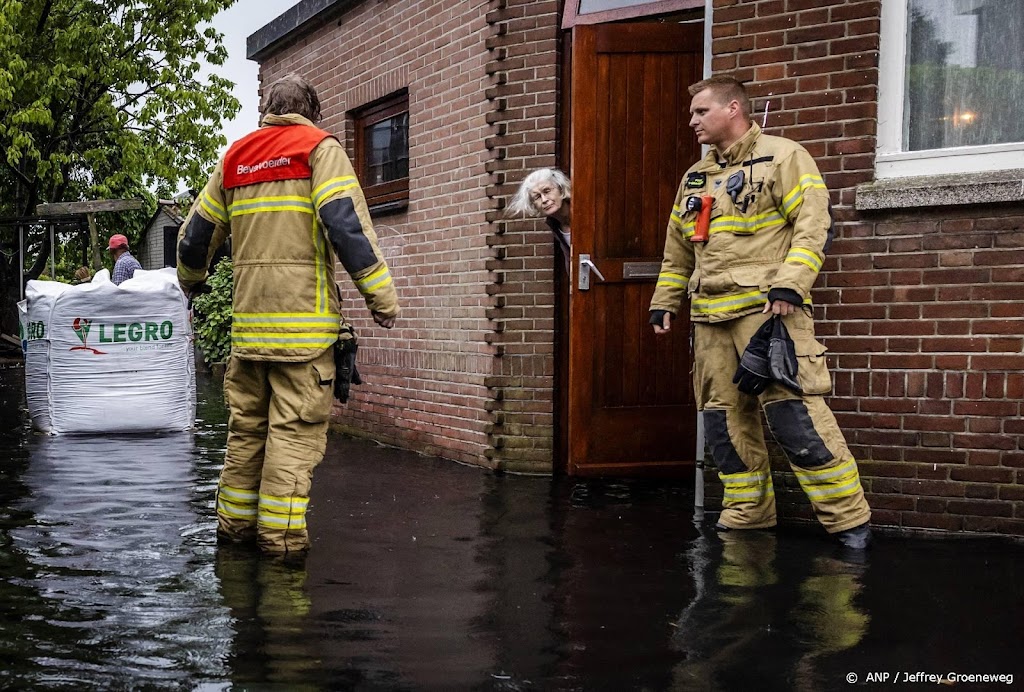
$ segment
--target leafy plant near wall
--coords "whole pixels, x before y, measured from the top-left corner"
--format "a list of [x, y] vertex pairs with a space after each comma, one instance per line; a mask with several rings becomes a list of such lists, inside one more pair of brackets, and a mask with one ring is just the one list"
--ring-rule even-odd
[[195, 340], [201, 349], [208, 364], [226, 362], [230, 354], [231, 339], [233, 268], [231, 259], [225, 258], [219, 262], [206, 284], [209, 291], [200, 295], [193, 300], [194, 315], [193, 320]]

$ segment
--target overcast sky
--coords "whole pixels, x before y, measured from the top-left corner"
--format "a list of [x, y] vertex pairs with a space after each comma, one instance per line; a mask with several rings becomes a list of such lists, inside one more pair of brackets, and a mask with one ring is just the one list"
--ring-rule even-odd
[[258, 66], [256, 62], [246, 59], [246, 38], [251, 35], [293, 6], [301, 0], [238, 0], [232, 7], [220, 13], [214, 21], [215, 28], [224, 34], [224, 43], [229, 55], [224, 65], [217, 69], [219, 73], [235, 83], [234, 95], [242, 103], [242, 108], [234, 120], [225, 124], [223, 132], [229, 144], [255, 129], [258, 124]]

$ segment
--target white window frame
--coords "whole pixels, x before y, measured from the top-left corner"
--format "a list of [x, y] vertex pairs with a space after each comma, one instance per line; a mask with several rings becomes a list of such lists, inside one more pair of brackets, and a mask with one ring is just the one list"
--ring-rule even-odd
[[1018, 169], [1024, 167], [1024, 142], [915, 151], [902, 151], [904, 92], [907, 42], [908, 0], [882, 0], [879, 69], [878, 123], [875, 172], [877, 179], [917, 176], [991, 172], [997, 170]]

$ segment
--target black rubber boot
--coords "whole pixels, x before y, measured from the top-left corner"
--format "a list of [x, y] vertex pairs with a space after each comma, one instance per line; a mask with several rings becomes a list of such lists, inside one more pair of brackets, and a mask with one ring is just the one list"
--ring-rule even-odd
[[853, 550], [866, 550], [870, 544], [872, 535], [869, 525], [866, 523], [859, 526], [839, 532], [834, 535], [845, 548]]

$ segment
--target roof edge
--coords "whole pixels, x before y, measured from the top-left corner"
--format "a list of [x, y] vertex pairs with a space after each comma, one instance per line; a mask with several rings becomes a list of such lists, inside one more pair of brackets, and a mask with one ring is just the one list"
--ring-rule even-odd
[[248, 36], [246, 42], [246, 58], [261, 63], [283, 47], [303, 34], [321, 26], [362, 0], [302, 0], [254, 33]]

